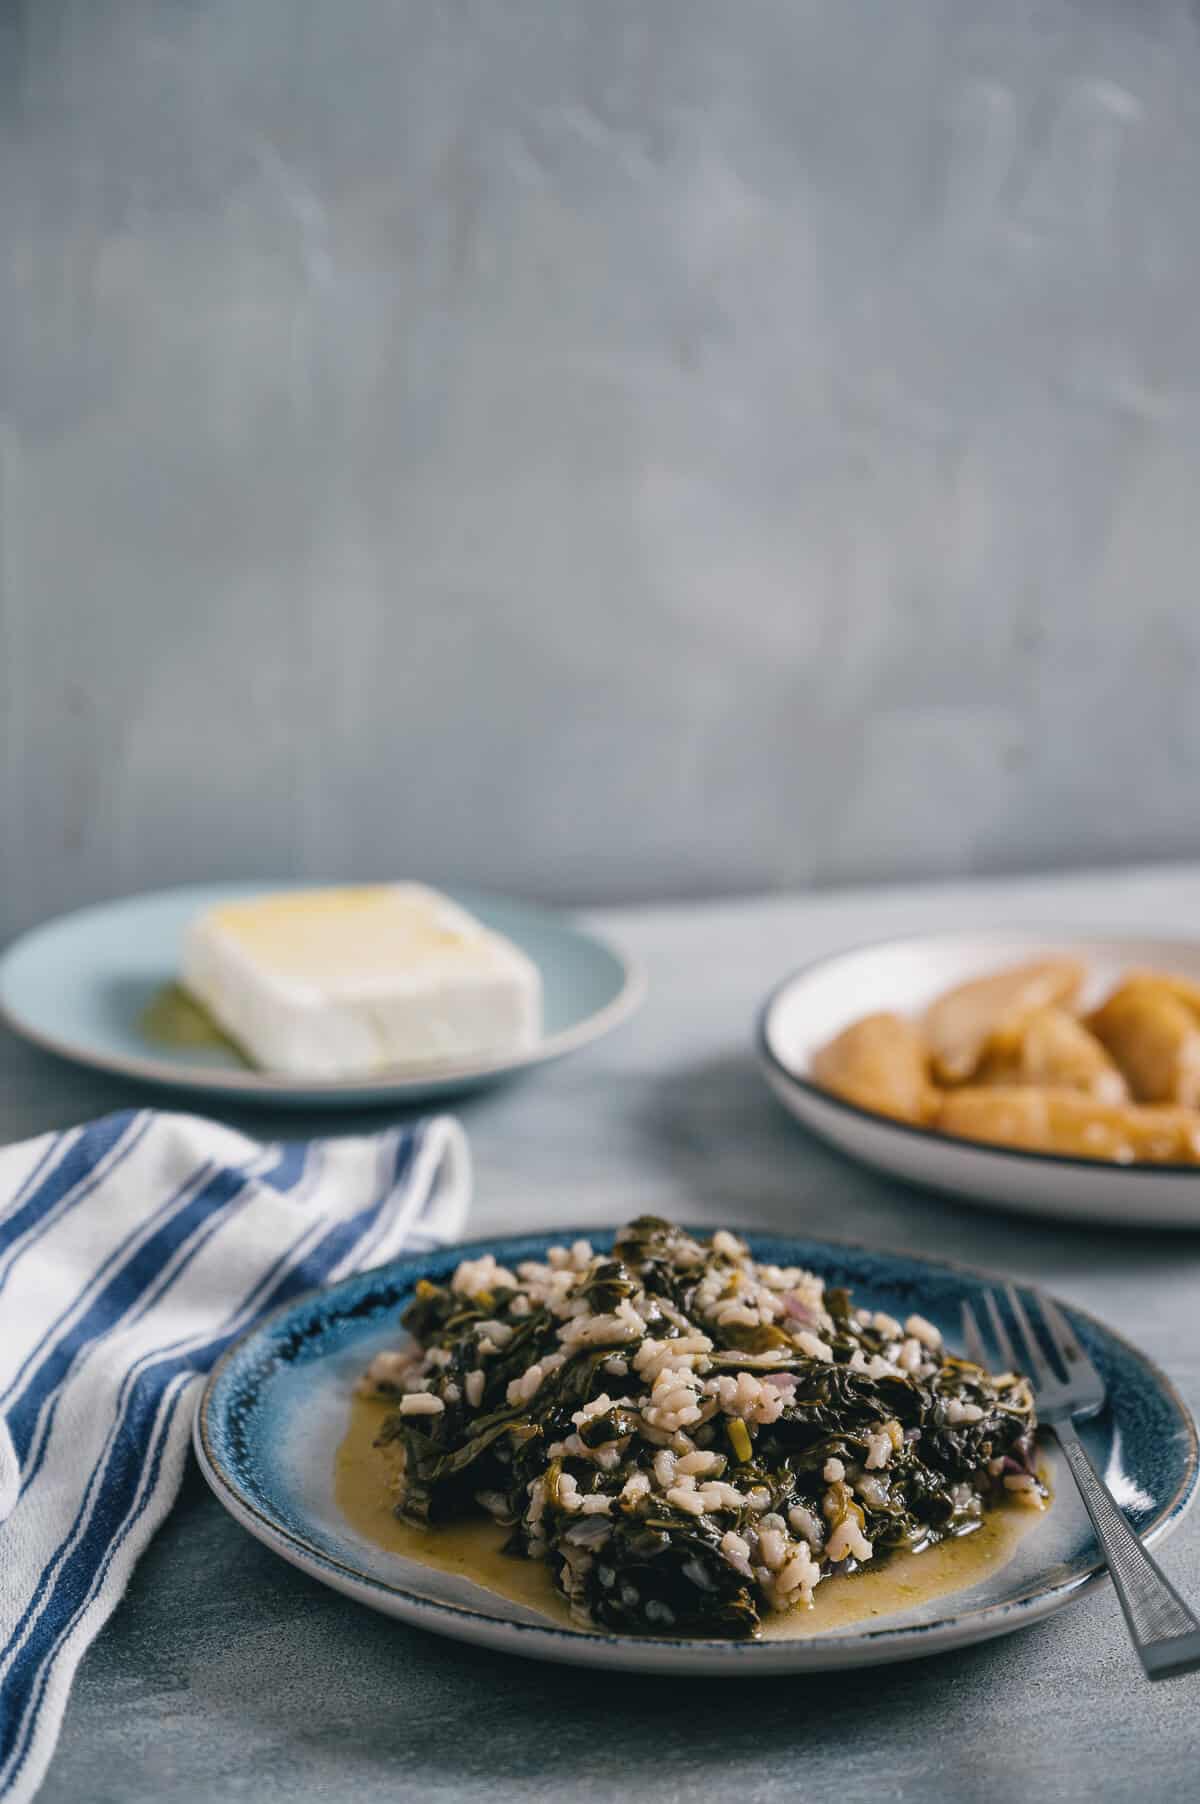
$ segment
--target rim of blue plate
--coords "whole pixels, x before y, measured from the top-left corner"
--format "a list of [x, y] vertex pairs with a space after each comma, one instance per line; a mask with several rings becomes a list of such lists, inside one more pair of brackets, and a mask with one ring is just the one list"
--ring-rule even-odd
[[[366, 1591], [402, 1600], [408, 1610], [449, 1622], [485, 1622], [536, 1645], [552, 1639], [577, 1646], [582, 1641], [614, 1648], [698, 1651], [736, 1659], [761, 1658], [765, 1651], [801, 1643], [727, 1641], [719, 1638], [626, 1636], [522, 1623], [506, 1616], [429, 1599], [401, 1584], [387, 1584], [336, 1558], [264, 1511], [223, 1465], [210, 1436], [208, 1414], [225, 1371], [251, 1342], [268, 1335], [278, 1321], [366, 1280], [390, 1278], [412, 1267], [414, 1283], [433, 1260], [457, 1261], [510, 1247], [555, 1243], [565, 1233], [599, 1242], [617, 1231], [612, 1224], [481, 1238], [411, 1254], [304, 1293], [267, 1315], [223, 1353], [210, 1372], [196, 1410], [193, 1437], [199, 1464], [218, 1498], [227, 1493], [235, 1514], [252, 1519], [283, 1554], [289, 1549]], [[992, 1628], [1043, 1605], [1042, 1614], [1099, 1583], [1107, 1574], [1107, 1564], [1098, 1557], [1090, 1567], [1054, 1585], [1036, 1585], [1002, 1602], [944, 1616], [933, 1622], [898, 1628], [879, 1627], [836, 1636], [838, 1645], [897, 1646], [918, 1642], [968, 1620]], [[1195, 1499], [1200, 1461], [1200, 1440], [1194, 1418], [1175, 1385], [1156, 1363], [1124, 1337], [1089, 1312], [1054, 1297], [1069, 1319], [1085, 1324], [1115, 1344], [1141, 1368], [1169, 1402], [1187, 1436], [1184, 1471], [1172, 1495], [1139, 1534], [1145, 1544], [1155, 1544], [1181, 1520]], [[753, 1253], [756, 1240], [828, 1248], [832, 1253], [898, 1261], [911, 1267], [990, 1286], [1006, 1283], [1004, 1276], [957, 1262], [930, 1259], [910, 1251], [822, 1237], [814, 1239], [738, 1225]], [[684, 1223], [687, 1232], [709, 1234], [711, 1227]]]
[[844, 957], [886, 947], [911, 945], [934, 939], [966, 938], [989, 932], [1061, 941], [1140, 938], [1194, 945], [1200, 957], [1200, 939], [1184, 934], [1139, 933], [1134, 929], [1058, 929], [1032, 924], [1013, 924], [1009, 927], [935, 930], [858, 941], [795, 967], [773, 986], [755, 1016], [755, 1043], [761, 1061], [776, 1078], [837, 1113], [964, 1154], [980, 1153], [1022, 1163], [1098, 1173], [1184, 1178], [1200, 1186], [1200, 1166], [1176, 1162], [1140, 1163], [1131, 1166], [943, 1134], [939, 1130], [907, 1122], [871, 1110], [827, 1090], [786, 1064], [771, 1043], [768, 1024], [774, 1007], [787, 990], [816, 971]]
[[[643, 965], [603, 934], [577, 922], [573, 913], [496, 892], [470, 890], [480, 905], [495, 903], [512, 906], [601, 949], [612, 960], [622, 980], [612, 1000], [574, 1024], [539, 1040], [535, 1046], [510, 1055], [394, 1066], [342, 1079], [311, 1079], [234, 1066], [203, 1066], [108, 1051], [49, 1033], [10, 1006], [2, 986], [7, 964], [41, 937], [92, 914], [114, 913], [131, 904], [183, 896], [198, 888], [242, 894], [251, 886], [232, 881], [227, 884], [169, 886], [69, 910], [21, 933], [0, 950], [0, 1020], [21, 1038], [70, 1063], [175, 1088], [220, 1091], [271, 1097], [301, 1092], [308, 1098], [354, 1098], [366, 1092], [394, 1092], [398, 1098], [407, 1090], [515, 1074], [571, 1053], [609, 1032], [633, 1014], [645, 999], [649, 983]], [[262, 883], [263, 894], [274, 890], [326, 887], [318, 882], [293, 880]], [[446, 894], [468, 896], [468, 886], [446, 884]]]

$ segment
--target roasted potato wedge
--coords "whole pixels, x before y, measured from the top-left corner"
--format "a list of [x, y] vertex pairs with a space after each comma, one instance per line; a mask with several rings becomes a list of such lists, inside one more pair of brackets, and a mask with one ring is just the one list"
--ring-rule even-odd
[[1194, 1015], [1200, 1018], [1200, 984], [1179, 974], [1146, 968], [1132, 970], [1125, 975], [1124, 984], [1150, 984], [1168, 992]]
[[818, 1051], [812, 1062], [814, 1080], [827, 1090], [864, 1108], [908, 1122], [925, 1123], [936, 1104], [938, 1094], [929, 1079], [929, 1051], [923, 1035], [914, 1024], [893, 1013], [879, 1012], [855, 1022]]
[[988, 1038], [973, 1083], [993, 1085], [1029, 1085], [1064, 1089], [1084, 1094], [1111, 1105], [1128, 1101], [1126, 1081], [1103, 1045], [1076, 1017], [1058, 1007], [1035, 1008], [1002, 1023]]
[[989, 1038], [1007, 1021], [1035, 1009], [1068, 1003], [1077, 995], [1084, 978], [1084, 965], [1073, 959], [1053, 959], [1026, 964], [963, 983], [940, 996], [925, 1012], [924, 1029], [931, 1050], [933, 1077], [943, 1084], [963, 1083], [974, 1075]]
[[1139, 1101], [1177, 1103], [1191, 1108], [1200, 1103], [1200, 1021], [1165, 984], [1147, 976], [1126, 981], [1089, 1017], [1087, 1025], [1113, 1057], [1126, 1079], [1133, 1097]]
[[944, 1133], [971, 1140], [1121, 1163], [1200, 1163], [1200, 1113], [1176, 1106], [1109, 1106], [1066, 1089], [1027, 1087], [969, 1086], [944, 1093], [933, 1124]]

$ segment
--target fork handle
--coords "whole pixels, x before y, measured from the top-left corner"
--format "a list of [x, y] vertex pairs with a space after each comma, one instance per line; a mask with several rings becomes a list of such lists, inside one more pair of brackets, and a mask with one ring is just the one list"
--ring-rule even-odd
[[1132, 1641], [1149, 1679], [1158, 1680], [1200, 1668], [1200, 1621], [1192, 1614], [1139, 1540], [1097, 1472], [1069, 1419], [1052, 1425], [1092, 1522], [1109, 1569]]

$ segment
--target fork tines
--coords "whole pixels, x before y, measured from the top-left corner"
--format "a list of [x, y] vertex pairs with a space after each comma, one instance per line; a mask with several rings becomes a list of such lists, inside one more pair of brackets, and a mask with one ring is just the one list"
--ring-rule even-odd
[[[1093, 1408], [1103, 1396], [1103, 1383], [1064, 1313], [1053, 1300], [1035, 1289], [1025, 1293], [1029, 1305], [1011, 1282], [1004, 1287], [1004, 1299], [1017, 1332], [1018, 1351], [1008, 1331], [996, 1291], [984, 1291], [982, 1300], [991, 1339], [1004, 1368], [1027, 1375], [1041, 1398], [1051, 1393], [1070, 1406], [1077, 1395], [1081, 1409]], [[969, 1359], [987, 1368], [990, 1363], [987, 1342], [974, 1307], [965, 1300], [961, 1306], [964, 1344]], [[1034, 1322], [1039, 1318], [1045, 1346]], [[1053, 1362], [1047, 1355], [1045, 1344], [1053, 1350]]]

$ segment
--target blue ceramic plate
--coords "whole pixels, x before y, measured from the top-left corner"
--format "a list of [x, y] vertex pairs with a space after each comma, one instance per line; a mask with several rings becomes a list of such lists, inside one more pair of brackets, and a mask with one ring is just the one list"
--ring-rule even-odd
[[[229, 1351], [212, 1373], [197, 1413], [195, 1442], [202, 1469], [219, 1499], [247, 1529], [290, 1562], [359, 1602], [446, 1635], [523, 1655], [617, 1669], [756, 1675], [870, 1665], [914, 1657], [998, 1636], [1049, 1615], [1098, 1581], [1102, 1571], [1088, 1519], [1052, 1444], [1044, 1449], [1055, 1495], [1051, 1507], [1018, 1542], [1010, 1558], [965, 1590], [927, 1600], [861, 1624], [800, 1638], [752, 1643], [617, 1636], [565, 1628], [480, 1586], [385, 1551], [351, 1527], [333, 1497], [335, 1453], [345, 1433], [353, 1381], [377, 1351], [397, 1343], [397, 1315], [420, 1277], [444, 1278], [463, 1257], [493, 1251], [505, 1264], [542, 1256], [555, 1237], [539, 1235], [438, 1250], [361, 1274], [286, 1307]], [[1106, 1378], [1111, 1408], [1082, 1430], [1089, 1449], [1139, 1534], [1153, 1542], [1176, 1526], [1192, 1499], [1197, 1477], [1197, 1440], [1192, 1420], [1170, 1383], [1148, 1360], [1100, 1323], [1069, 1309], [1077, 1333]], [[901, 1316], [915, 1310], [938, 1324], [954, 1346], [961, 1300], [978, 1298], [988, 1276], [903, 1255], [769, 1235], [747, 1235], [758, 1258], [810, 1267], [832, 1283], [849, 1285], [860, 1303]], [[611, 1245], [611, 1231], [590, 1235], [598, 1249]]]
[[62, 1057], [123, 1075], [215, 1095], [295, 1106], [412, 1103], [461, 1092], [577, 1049], [611, 1029], [638, 1005], [646, 988], [641, 974], [616, 950], [555, 912], [457, 888], [445, 891], [488, 925], [517, 943], [540, 968], [544, 992], [544, 1033], [539, 1045], [514, 1057], [397, 1068], [365, 1078], [329, 1081], [290, 1078], [251, 1069], [227, 1046], [166, 1045], [146, 1028], [155, 1004], [176, 976], [185, 924], [207, 907], [270, 890], [305, 886], [263, 883], [201, 886], [145, 895], [81, 910], [33, 930], [14, 943], [0, 960], [0, 1011], [18, 1033]]

